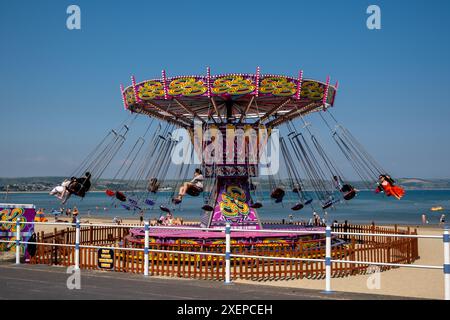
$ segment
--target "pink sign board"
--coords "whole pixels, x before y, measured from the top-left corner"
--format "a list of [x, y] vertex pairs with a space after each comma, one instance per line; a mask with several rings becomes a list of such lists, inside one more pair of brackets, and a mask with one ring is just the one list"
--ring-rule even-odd
[[[0, 203], [0, 221], [5, 222], [15, 222], [19, 219], [21, 223], [20, 222], [19, 228], [20, 226], [21, 241], [28, 241], [31, 236], [34, 232], [34, 224], [25, 224], [22, 222], [33, 222], [36, 214], [35, 207], [34, 205], [24, 204], [8, 204]], [[0, 240], [15, 241], [16, 239], [16, 231], [17, 227], [16, 223], [10, 224], [0, 224]], [[12, 251], [16, 249], [16, 243], [8, 243], [0, 242], [0, 251]], [[24, 257], [27, 258], [27, 252]], [[26, 248], [26, 245], [21, 245]]]
[[243, 179], [223, 179], [219, 187], [218, 195], [212, 216], [210, 227], [222, 227], [229, 223], [233, 227], [237, 227], [245, 229], [260, 229], [260, 224], [256, 210], [250, 207], [251, 199], [248, 182]]

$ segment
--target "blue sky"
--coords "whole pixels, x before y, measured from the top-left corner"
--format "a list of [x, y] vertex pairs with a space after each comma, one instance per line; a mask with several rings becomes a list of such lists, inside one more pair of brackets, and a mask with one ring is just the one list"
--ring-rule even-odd
[[[132, 73], [139, 80], [160, 76], [161, 69], [165, 68], [169, 75], [205, 73], [205, 66], [211, 66], [213, 73], [238, 72], [253, 72], [258, 64], [263, 72], [296, 76], [299, 69], [303, 69], [306, 77], [324, 80], [329, 75], [341, 83], [333, 113], [395, 177], [450, 178], [450, 107], [448, 96], [450, 85], [449, 39], [450, 27], [447, 21], [450, 5], [448, 1], [274, 1], [121, 1], [0, 1], [0, 118], [0, 176], [23, 176], [68, 175], [110, 128], [116, 127], [128, 115], [123, 111], [119, 88], [120, 83], [129, 84]], [[371, 4], [380, 5], [382, 14], [382, 30], [371, 31], [366, 28], [366, 8]], [[66, 28], [66, 9], [72, 3], [81, 7], [82, 29], [71, 31]], [[144, 130], [146, 119], [140, 118], [137, 125]], [[314, 118], [313, 125], [324, 126]]]

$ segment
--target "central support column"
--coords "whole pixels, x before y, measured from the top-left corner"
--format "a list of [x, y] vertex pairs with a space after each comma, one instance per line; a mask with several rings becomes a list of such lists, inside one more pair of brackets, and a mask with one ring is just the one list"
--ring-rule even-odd
[[[209, 227], [218, 227], [223, 228], [228, 222], [233, 228], [252, 229], [261, 229], [261, 224], [256, 209], [250, 207], [254, 202], [251, 196], [250, 183], [250, 177], [256, 177], [258, 174], [258, 164], [253, 161], [249, 164], [249, 151], [245, 151], [244, 158], [241, 150], [249, 150], [248, 145], [258, 146], [257, 141], [250, 142], [249, 137], [246, 136], [244, 124], [232, 124], [233, 118], [233, 101], [230, 100], [225, 103], [227, 110], [227, 124], [221, 124], [218, 128], [223, 144], [219, 147], [223, 150], [213, 150], [217, 152], [223, 156], [213, 164], [204, 164], [205, 177], [214, 179], [214, 189], [212, 193], [213, 200], [210, 204], [213, 208], [213, 212], [204, 212], [201, 221], [202, 226]], [[232, 134], [228, 129], [235, 130]], [[231, 133], [233, 136], [228, 137]], [[235, 132], [239, 130], [239, 134]], [[256, 137], [253, 133], [252, 137]]]
[[233, 109], [234, 101], [232, 100], [227, 100], [225, 101], [226, 111], [226, 115], [227, 123], [231, 123], [231, 121], [233, 117]]

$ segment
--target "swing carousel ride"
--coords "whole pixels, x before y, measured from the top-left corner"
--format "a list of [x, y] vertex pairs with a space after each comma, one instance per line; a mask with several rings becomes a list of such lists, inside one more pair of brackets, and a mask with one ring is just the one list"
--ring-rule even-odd
[[[86, 159], [68, 181], [67, 195], [60, 194], [61, 198], [72, 195], [84, 197], [90, 185], [98, 180], [124, 143], [133, 121], [139, 115], [150, 116], [148, 127], [132, 146], [114, 178], [126, 182], [127, 187], [120, 190], [107, 190], [106, 194], [126, 210], [142, 212], [150, 208], [171, 214], [182, 202], [182, 193], [176, 198], [176, 192], [183, 189], [187, 196], [203, 197], [203, 207], [199, 208], [201, 222], [197, 227], [222, 228], [228, 223], [235, 229], [255, 229], [253, 232], [232, 232], [232, 244], [294, 245], [299, 241], [312, 241], [319, 243], [324, 240], [309, 233], [280, 233], [261, 223], [257, 210], [263, 206], [261, 182], [257, 183], [256, 179], [268, 178], [270, 202], [287, 204], [292, 211], [306, 210], [323, 211], [355, 198], [358, 192], [346, 178], [305, 119], [310, 113], [318, 113], [329, 130], [332, 139], [366, 187], [400, 199], [404, 192], [346, 128], [341, 125], [331, 113], [339, 84], [331, 85], [329, 77], [323, 82], [303, 78], [303, 70], [296, 78], [280, 75], [262, 74], [258, 66], [255, 74], [234, 74], [212, 75], [208, 67], [206, 75], [167, 77], [164, 70], [161, 78], [137, 82], [133, 76], [131, 86], [121, 88], [124, 108], [130, 112], [130, 119], [117, 130], [112, 130]], [[223, 236], [216, 232], [187, 229], [150, 229], [151, 243], [223, 244]], [[275, 129], [287, 128], [287, 135], [274, 137], [279, 142], [280, 170], [287, 173], [287, 179], [283, 180], [267, 166], [265, 178], [260, 175], [262, 149], [268, 148]], [[173, 166], [171, 158], [180, 139], [171, 133], [178, 128], [186, 129], [189, 146], [183, 151], [183, 163]], [[157, 201], [169, 172], [180, 181], [166, 201], [158, 207]], [[131, 229], [126, 245], [143, 245], [144, 228]], [[287, 230], [322, 230], [323, 226], [304, 226], [284, 225]], [[199, 169], [192, 183], [185, 183], [195, 169]], [[300, 119], [304, 125], [295, 124]], [[142, 192], [143, 181], [146, 190]], [[229, 132], [237, 133], [230, 137]], [[75, 178], [83, 174], [84, 178]]]

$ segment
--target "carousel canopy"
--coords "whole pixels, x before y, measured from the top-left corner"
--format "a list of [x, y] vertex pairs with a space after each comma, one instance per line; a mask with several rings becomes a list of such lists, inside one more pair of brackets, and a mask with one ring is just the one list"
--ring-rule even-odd
[[269, 127], [276, 127], [295, 118], [333, 105], [337, 88], [337, 84], [333, 86], [329, 84], [329, 78], [324, 82], [308, 79], [303, 79], [303, 72], [296, 78], [280, 75], [260, 74], [258, 67], [256, 74], [233, 74], [211, 75], [208, 68], [207, 75], [166, 77], [165, 71], [162, 72], [162, 78], [136, 82], [132, 76], [132, 84], [124, 89], [121, 85], [122, 96], [125, 108], [132, 112], [144, 114], [185, 128], [192, 128], [195, 120], [205, 123], [240, 123], [263, 124]]

